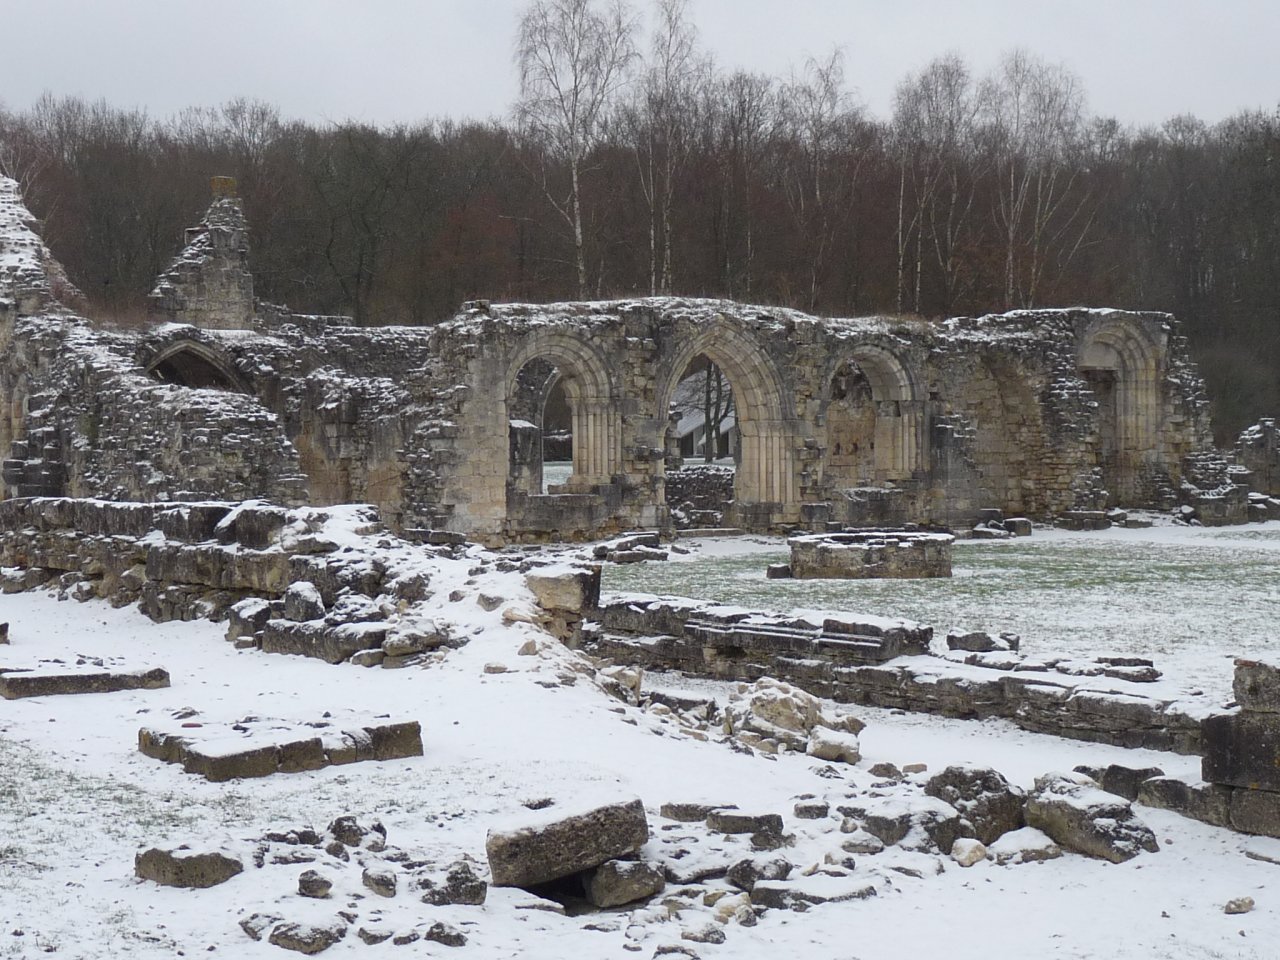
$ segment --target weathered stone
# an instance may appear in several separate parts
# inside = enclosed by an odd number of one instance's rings
[[[297,622],[319,620],[324,618],[326,610],[322,597],[314,585],[305,581],[290,584],[284,595],[284,611],[286,619]]]
[[[1280,838],[1280,794],[1268,791],[1237,788],[1231,791],[1229,814],[1229,824],[1231,828],[1244,833]]]
[[[1245,897],[1235,898],[1227,902],[1223,909],[1224,914],[1231,915],[1238,915],[1251,912],[1255,907],[1255,902],[1252,897]]]
[[[601,568],[597,564],[590,567],[560,568],[546,568],[532,571],[526,575],[525,581],[540,606],[549,610],[563,610],[580,616],[595,610],[599,604]]]
[[[1024,791],[1012,785],[999,773],[993,769],[961,766],[950,766],[932,777],[924,786],[925,793],[944,801],[956,809],[972,831],[973,836],[985,844],[991,844],[1002,834],[1023,827]]]
[[[492,881],[497,886],[531,886],[590,869],[610,860],[636,852],[648,839],[648,826],[642,802],[636,799],[562,814],[553,806],[520,825],[489,832],[486,843]]]
[[[910,532],[903,530],[821,534],[789,538],[791,576],[797,578],[843,578],[847,579],[945,577],[951,576],[951,546],[955,539],[951,534]]]
[[[242,859],[223,850],[197,850],[185,844],[170,848],[152,847],[135,855],[135,872],[138,877],[168,886],[192,888],[205,888],[224,883],[244,870]]]
[[[244,932],[253,940],[260,941],[263,934],[282,920],[280,916],[272,914],[255,913],[240,920],[239,925]]]
[[[705,822],[708,829],[716,832],[728,834],[753,834],[761,832],[781,834],[783,830],[783,820],[779,814],[749,814],[726,809],[716,809],[708,814]]]
[[[1257,789],[1280,792],[1280,714],[1266,713],[1214,714],[1203,721],[1204,756],[1202,762],[1202,777],[1204,781],[1249,789]]]
[[[271,931],[268,939],[271,944],[308,955],[312,955],[322,952],[345,937],[347,930],[346,926],[338,920],[325,925],[289,922],[277,924]]]
[[[803,912],[815,905],[826,903],[866,899],[877,894],[876,886],[865,878],[853,877],[833,877],[818,875],[790,881],[757,881],[751,893],[752,904],[762,907]]]
[[[988,848],[988,852],[995,860],[998,865],[1006,865],[1048,861],[1062,856],[1062,850],[1053,840],[1041,831],[1030,827],[1025,827],[1004,835]]]
[[[1020,637],[1011,633],[1005,633],[995,636],[983,631],[975,631],[961,634],[952,632],[946,636],[947,649],[974,652],[992,652],[1017,651],[1020,646]]]
[[[397,891],[397,875],[393,867],[383,864],[371,864],[363,870],[361,879],[364,886],[379,896],[390,898],[395,896]]]
[[[617,906],[648,898],[661,892],[665,886],[665,875],[660,867],[640,861],[608,860],[584,876],[583,886],[586,899],[596,907],[605,908]]]
[[[1255,713],[1280,713],[1280,667],[1263,661],[1244,659],[1236,659],[1233,683],[1233,692],[1242,710]]]
[[[423,935],[424,939],[451,947],[458,947],[465,946],[467,942],[466,936],[455,927],[442,921],[436,921],[430,925]]]
[[[810,732],[807,750],[809,755],[825,761],[855,764],[861,759],[859,739],[854,734],[837,731],[820,726],[814,726]]]
[[[1143,805],[1163,809],[1171,810],[1180,814],[1215,826],[1226,827],[1230,826],[1229,814],[1232,789],[1225,786],[1210,784],[1193,784],[1171,777],[1154,777],[1144,781],[1140,786],[1136,800]]]
[[[987,855],[987,848],[980,840],[972,838],[958,838],[954,843],[950,852],[951,858],[962,867],[970,867],[984,860]]]
[[[464,905],[482,905],[487,898],[488,884],[476,874],[470,862],[466,860],[459,860],[450,865],[442,878],[425,877],[419,880],[418,887],[422,891],[421,898],[422,902],[437,905],[459,904]]]
[[[682,803],[665,803],[660,808],[660,814],[663,818],[683,822],[704,822],[710,814],[717,811],[737,809],[733,804]]]
[[[305,897],[321,899],[329,897],[332,886],[332,880],[328,877],[315,870],[306,870],[299,876],[298,885],[299,894]]]
[[[1119,863],[1133,858],[1143,851],[1157,852],[1159,847],[1152,831],[1134,815],[1130,804],[1100,790],[1090,780],[1058,774],[1050,774],[1036,779],[1035,788],[1026,801],[1025,812],[1027,825],[1042,831],[1063,847],[1091,856]]]
[[[830,806],[826,801],[812,800],[801,800],[794,805],[793,814],[797,819],[817,820],[826,818],[830,812]]]
[[[27,671],[13,668],[0,668],[0,697],[11,699],[45,696],[106,693],[127,690],[166,688],[171,684],[168,672],[164,668],[130,671],[74,670],[70,671],[42,668]]]
[[[731,885],[749,893],[753,890],[757,882],[762,880],[771,881],[788,879],[792,870],[792,864],[784,857],[777,856],[766,858],[762,857],[743,859],[730,866],[725,877]]]

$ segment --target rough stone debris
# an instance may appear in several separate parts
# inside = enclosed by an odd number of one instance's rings
[[[80,304],[29,223],[15,181],[0,178],[0,243],[13,244],[13,266],[0,277],[0,383],[17,414],[0,426],[4,481],[10,496],[65,495],[139,501],[264,498],[281,505],[373,501],[394,529],[429,542],[462,534],[490,542],[575,539],[673,527],[673,511],[751,530],[881,525],[917,520],[968,527],[990,509],[1015,518],[1067,516],[1083,525],[1118,504],[1166,509],[1184,502],[1202,523],[1242,522],[1266,507],[1248,497],[1249,474],[1213,447],[1203,386],[1174,320],[1166,314],[1084,309],[1027,311],[925,324],[881,318],[835,319],[726,301],[666,298],[544,305],[469,303],[453,319],[429,328],[353,327],[343,318],[301,316],[254,298],[244,215],[231,184],[219,179],[210,208],[152,292],[153,315],[166,322],[143,331],[103,333],[74,312]],[[724,510],[685,509],[699,498],[671,482],[678,504],[667,497],[668,403],[691,358],[705,354],[725,371],[735,392],[742,443]],[[571,477],[545,494],[531,442],[540,439],[542,402],[556,380],[566,384],[573,432]],[[1264,422],[1241,442],[1241,456],[1272,484],[1275,427]]]

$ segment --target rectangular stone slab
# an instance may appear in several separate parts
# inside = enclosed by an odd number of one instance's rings
[[[46,669],[22,670],[0,668],[0,695],[6,699],[16,699],[42,696],[117,692],[127,690],[164,688],[170,685],[169,675],[164,668],[130,671],[110,671],[106,670],[53,672]]]
[[[377,723],[336,720],[321,726],[254,721],[232,725],[218,724],[173,730],[143,727],[138,733],[138,750],[145,755],[165,762],[181,764],[185,772],[218,782],[319,769],[331,765],[422,756],[421,725],[416,721]]]

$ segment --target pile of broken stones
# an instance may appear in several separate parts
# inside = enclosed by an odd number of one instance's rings
[[[620,937],[625,950],[696,956],[696,944],[725,943],[736,927],[753,926],[770,911],[808,911],[823,904],[871,898],[945,871],[982,863],[1006,868],[1058,857],[1068,850],[1118,863],[1158,849],[1155,834],[1134,815],[1130,802],[1138,784],[1159,771],[1120,768],[1046,774],[1028,794],[992,769],[953,765],[933,775],[921,764],[877,764],[864,770],[857,745],[861,721],[836,705],[769,678],[741,686],[724,706],[663,693],[641,695],[635,668],[605,668],[600,683],[630,704],[620,709],[658,727],[687,732],[766,760],[790,752],[808,756],[829,790],[794,797],[788,810],[741,809],[732,802],[673,801],[648,810],[639,798],[605,796],[531,800],[489,828],[483,863],[462,851],[441,860],[389,845],[382,825],[342,816],[321,832],[305,827],[271,833],[249,842],[155,848],[138,853],[135,872],[143,879],[177,886],[204,887],[233,880],[248,870],[290,873],[253,889],[297,889],[241,916],[247,936],[306,954],[318,953],[352,934],[365,943],[432,941],[452,947],[483,939],[484,919],[497,910],[539,909],[563,916],[565,922]],[[467,912],[486,902],[489,886],[519,888],[523,899],[491,901],[484,914]]]

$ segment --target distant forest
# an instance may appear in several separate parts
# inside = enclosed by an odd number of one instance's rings
[[[101,316],[132,323],[144,314],[146,294],[208,202],[211,174],[235,176],[251,226],[257,295],[305,313],[348,314],[361,324],[432,324],[471,298],[542,301],[674,293],[785,305],[824,315],[906,314],[933,318],[1018,308],[1084,304],[1171,311],[1179,316],[1211,388],[1221,443],[1260,416],[1280,414],[1280,111],[1242,113],[1211,127],[1189,115],[1137,130],[1089,113],[1081,81],[1066,68],[1014,51],[988,76],[975,76],[958,54],[941,57],[901,80],[890,118],[870,117],[851,94],[841,53],[808,62],[787,77],[721,70],[701,51],[682,0],[660,0],[645,38],[627,9],[586,0],[540,0],[524,10],[514,57],[522,85],[509,119],[478,122],[432,121],[383,128],[352,122],[319,126],[284,118],[268,103],[240,100],[163,119],[100,102],[46,96],[26,111],[0,112],[0,170],[20,181],[49,245]]]

